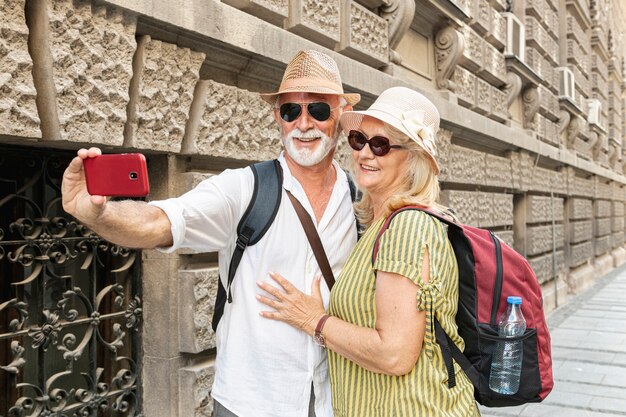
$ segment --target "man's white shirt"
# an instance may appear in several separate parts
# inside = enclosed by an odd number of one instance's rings
[[[264,236],[257,244],[246,249],[231,286],[233,302],[227,303],[217,331],[217,352],[215,380],[211,395],[225,407],[240,417],[307,417],[312,382],[316,398],[315,411],[317,417],[332,417],[332,413],[326,351],[315,344],[309,335],[282,322],[262,318],[259,313],[270,308],[260,303],[254,296],[262,293],[255,282],[264,280],[276,285],[268,275],[269,271],[278,272],[304,293],[310,294],[313,279],[321,273],[298,217],[285,192],[290,191],[307,210],[316,226],[335,277],[339,274],[356,242],[356,229],[347,177],[343,170],[334,162],[337,180],[325,211],[318,225],[310,204],[301,185],[291,174],[282,153],[279,160],[283,170],[283,186],[281,204],[273,223]],[[250,201],[254,186],[254,177],[250,168],[226,171],[201,183],[193,190],[177,198],[149,203],[162,209],[169,216],[174,245],[162,250],[169,252],[184,247],[200,252],[219,252],[219,274],[225,288],[230,260],[235,246],[237,226]],[[321,291],[326,309],[329,301],[329,289],[322,278]]]

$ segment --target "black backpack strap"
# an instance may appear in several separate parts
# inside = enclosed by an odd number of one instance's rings
[[[476,369],[444,330],[438,320],[435,319],[435,333],[436,339],[441,348],[443,357],[448,373],[448,387],[453,388],[456,384],[454,369],[452,359],[454,359],[461,367],[475,387],[479,387],[479,376]]]
[[[228,272],[227,287],[222,286],[221,279],[218,279],[218,288],[212,322],[213,330],[216,330],[223,313],[226,301],[232,302],[231,285],[246,248],[257,243],[265,234],[273,222],[281,203],[283,178],[282,169],[278,160],[272,160],[257,163],[251,166],[254,177],[254,189],[250,202],[237,227],[237,238],[235,248],[229,266]]]

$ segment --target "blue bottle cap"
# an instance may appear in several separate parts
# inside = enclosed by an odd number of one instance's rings
[[[508,296],[507,299],[507,303],[521,305],[522,303],[522,297],[518,296]]]

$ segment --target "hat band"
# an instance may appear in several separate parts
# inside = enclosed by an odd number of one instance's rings
[[[316,78],[295,78],[297,79],[284,80],[281,84],[279,88],[279,93],[285,90],[299,90],[303,91],[304,88],[321,88],[319,87],[327,88],[333,91],[337,92],[337,94],[343,94],[343,88],[335,83],[324,79]]]

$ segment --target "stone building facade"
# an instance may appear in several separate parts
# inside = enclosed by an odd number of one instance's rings
[[[8,178],[11,155],[38,153],[69,155],[80,146],[98,145],[108,152],[137,151],[148,155],[152,200],[176,196],[222,170],[277,156],[281,143],[270,109],[256,93],[275,90],[287,62],[299,49],[319,49],[336,58],[346,89],[364,96],[358,108],[366,108],[383,89],[402,84],[427,94],[442,113],[442,126],[438,138],[444,204],[454,207],[463,222],[490,229],[528,258],[544,289],[544,305],[549,312],[625,261],[624,235],[626,184],[626,85],[625,6],[612,0],[195,0],[0,0],[0,180]],[[0,262],[12,266],[0,270],[8,283],[0,291],[0,343],[11,348],[0,356],[0,397],[16,398],[0,404],[0,416],[8,415],[11,407],[40,415],[55,407],[94,410],[100,403],[125,415],[166,416],[211,416],[210,398],[215,342],[210,325],[217,278],[216,255],[180,251],[169,255],[143,250],[134,261],[140,283],[121,303],[129,333],[135,327],[132,346],[138,363],[106,381],[106,366],[93,367],[93,374],[110,386],[104,391],[94,383],[65,389],[69,400],[35,400],[40,409],[18,400],[32,383],[45,392],[54,381],[74,371],[71,365],[47,379],[40,375],[29,383],[25,369],[34,360],[28,350],[82,354],[61,336],[66,325],[76,318],[64,317],[44,301],[34,314],[26,315],[21,303],[34,305],[33,294],[20,290],[24,273],[33,276],[31,262],[62,264],[63,256],[20,257],[9,235],[27,223],[17,214],[0,228]],[[121,328],[112,326],[116,342],[99,346],[119,353],[122,344]],[[0,211],[9,196],[24,200],[20,190],[0,194]],[[338,156],[345,162],[350,154],[341,143]],[[58,243],[65,235],[51,233],[43,237]],[[96,329],[100,322],[93,313],[85,316]],[[39,241],[26,233],[24,247]],[[54,218],[41,214],[31,222],[47,218],[45,229]],[[55,338],[40,336],[46,324]],[[78,391],[94,394],[76,399]]]

